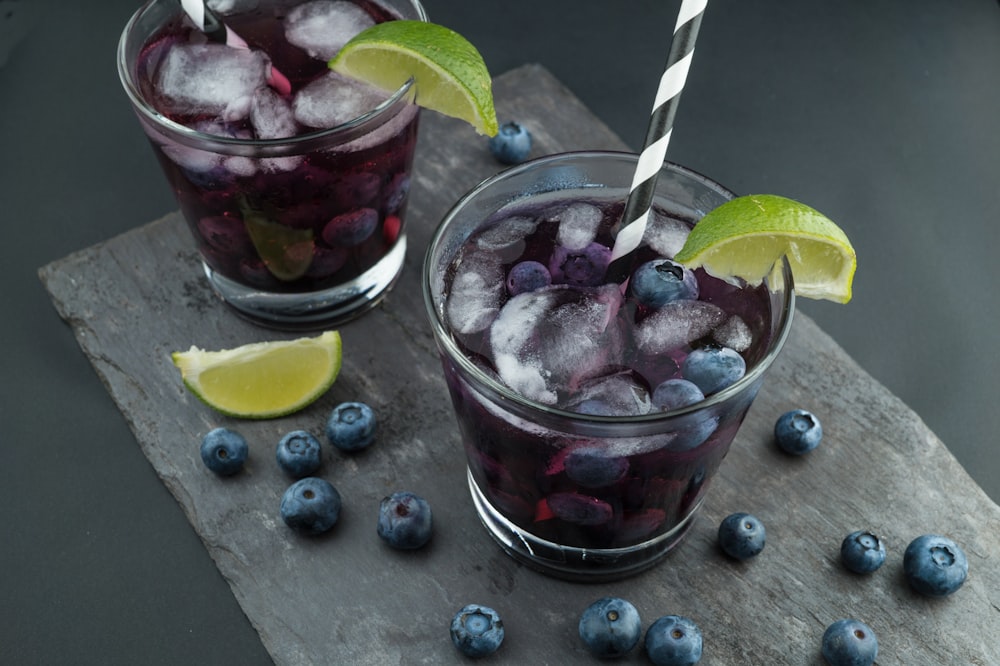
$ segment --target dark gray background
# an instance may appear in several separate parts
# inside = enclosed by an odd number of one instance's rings
[[[1000,499],[1000,463],[994,452],[1000,412],[994,405],[1000,383],[998,265],[1000,150],[1000,80],[1000,10],[994,0],[795,0],[713,0],[707,11],[670,149],[670,158],[710,175],[740,193],[769,192],[804,200],[841,223],[860,255],[853,302],[846,306],[800,301],[800,305],[871,373],[919,413],[994,500]],[[133,0],[65,3],[52,0],[0,0],[0,213],[4,238],[2,262],[5,314],[0,325],[0,525],[4,526],[0,559],[0,662],[22,664],[94,664],[269,663],[269,658],[193,530],[140,451],[123,419],[36,279],[37,267],[169,213],[176,207],[120,88],[113,61],[118,34],[138,3]],[[638,149],[680,1],[512,0],[502,3],[461,0],[425,0],[431,19],[460,31],[478,45],[494,74],[532,61],[544,64],[631,145]]]

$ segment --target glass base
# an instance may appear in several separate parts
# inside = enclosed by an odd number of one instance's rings
[[[401,235],[391,250],[373,267],[353,280],[333,288],[315,292],[289,293],[264,292],[233,281],[212,270],[208,265],[203,263],[203,268],[211,286],[218,296],[241,316],[261,326],[283,330],[316,330],[341,324],[360,315],[378,304],[396,281],[402,269],[406,251],[406,235]]]
[[[519,562],[541,573],[566,580],[595,582],[621,579],[641,572],[656,564],[683,539],[693,524],[694,517],[702,502],[697,504],[683,521],[668,532],[646,542],[625,548],[605,549],[587,549],[560,545],[537,537],[515,525],[500,514],[489,502],[478,487],[469,471],[468,481],[474,504],[481,520],[491,535],[509,555]]]

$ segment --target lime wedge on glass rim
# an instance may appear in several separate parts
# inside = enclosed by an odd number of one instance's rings
[[[377,24],[361,32],[348,42],[328,64],[332,70],[389,91],[394,91],[413,78],[417,105],[469,122],[481,134],[494,136],[499,129],[493,102],[491,77],[479,51],[461,35],[441,25],[415,20],[395,20]]]
[[[287,415],[300,410],[313,402],[329,389],[339,374],[342,357],[341,337],[337,331],[327,331],[316,337],[253,343],[227,350],[207,351],[194,347],[185,352],[174,352],[171,358],[180,371],[183,383],[192,393],[209,406],[226,415],[250,419],[266,419]]]
[[[856,253],[845,233],[834,222],[818,211],[802,203],[776,195],[748,195],[733,199],[710,211],[695,226],[674,259],[690,268],[702,267],[710,274],[723,279],[738,277],[753,285],[759,284],[770,273],[772,266],[784,256],[788,259],[794,279],[796,295],[846,304],[851,298],[853,278],[856,268]]]

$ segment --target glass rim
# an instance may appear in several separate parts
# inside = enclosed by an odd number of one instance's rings
[[[537,158],[499,172],[485,179],[466,193],[447,211],[430,239],[421,270],[421,277],[424,301],[435,339],[450,359],[459,365],[462,371],[494,394],[515,405],[542,414],[544,418],[565,420],[599,426],[614,424],[629,425],[647,424],[676,419],[718,406],[737,396],[760,379],[781,351],[790,331],[794,313],[795,298],[793,277],[787,257],[782,257],[778,277],[785,287],[781,310],[781,328],[774,332],[766,353],[736,382],[696,403],[682,408],[630,416],[610,416],[585,414],[567,410],[526,398],[482,371],[460,349],[448,329],[434,300],[431,272],[435,251],[442,243],[445,235],[462,209],[471,201],[497,183],[533,169],[568,160],[612,159],[623,160],[635,164],[639,155],[623,151],[597,151],[564,152]],[[660,170],[692,178],[732,199],[736,194],[699,172],[666,160]],[[766,285],[779,267],[776,263],[765,280]]]
[[[117,68],[120,81],[134,108],[155,125],[186,143],[265,148],[300,146],[314,141],[351,133],[358,128],[387,115],[390,110],[410,102],[415,93],[413,89],[414,81],[411,77],[386,99],[371,110],[357,117],[333,127],[313,130],[290,137],[271,139],[246,139],[209,134],[186,126],[173,120],[161,113],[144,98],[133,76],[127,58],[127,43],[141,17],[156,4],[170,0],[147,0],[129,19],[120,36],[116,53]],[[420,0],[407,0],[418,14],[418,20],[426,22],[428,18]],[[176,3],[178,14],[183,12],[180,3]],[[348,136],[347,140],[355,137]]]

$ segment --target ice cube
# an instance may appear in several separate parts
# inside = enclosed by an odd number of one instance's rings
[[[256,89],[266,84],[267,61],[261,53],[214,43],[199,44],[176,44],[169,50],[155,76],[158,106],[165,112],[189,115],[208,114],[218,116],[226,115],[225,119],[231,121],[245,118],[250,109],[250,101]]]
[[[504,283],[501,266],[495,256],[487,253],[473,251],[464,255],[453,280],[446,304],[446,316],[449,324],[453,330],[461,334],[471,334],[485,330],[491,325],[499,312],[504,290]]]
[[[369,14],[356,4],[348,1],[316,0],[295,7],[285,18],[285,36],[288,42],[303,49],[313,57],[324,61],[329,60],[353,37],[368,27],[374,25],[374,21]]]
[[[282,97],[271,89],[266,87],[261,87],[254,92],[250,109],[250,121],[259,139],[275,139],[295,136],[298,132],[298,126],[295,120],[290,104]]]
[[[595,206],[580,202],[575,202],[569,206],[557,216],[559,224],[557,235],[557,243],[570,251],[576,251],[584,249],[595,239],[598,228],[603,218],[601,210]]]
[[[647,245],[661,256],[665,258],[673,258],[683,246],[690,232],[690,228],[684,221],[665,215],[654,208],[649,218],[642,242]]]
[[[704,301],[681,300],[668,303],[648,316],[635,329],[635,339],[639,351],[645,354],[664,354],[673,351],[709,334],[727,318],[725,312],[716,305]]]
[[[310,128],[327,128],[334,127],[354,119],[370,111],[387,99],[388,95],[384,92],[363,82],[347,77],[335,72],[329,72],[306,86],[296,94],[292,104],[295,120]]]
[[[623,371],[584,382],[568,399],[564,407],[572,411],[620,416],[634,416],[649,413],[653,407],[648,388],[629,371]]]
[[[535,232],[538,222],[533,218],[515,215],[501,220],[479,234],[476,239],[477,246],[485,250],[500,250],[522,242],[528,236]]]
[[[517,295],[505,304],[490,329],[490,345],[500,378],[509,386],[529,399],[548,404],[554,404],[560,395],[575,390],[588,380],[606,373],[608,368],[620,365],[623,351],[623,336],[617,314],[623,300],[617,285],[606,285],[600,288],[580,290],[563,286],[551,286]]]
[[[713,339],[719,344],[733,349],[739,352],[744,352],[750,347],[753,341],[753,335],[751,329],[739,315],[734,315],[718,327],[713,332]]]

